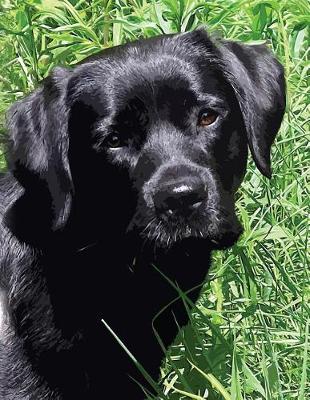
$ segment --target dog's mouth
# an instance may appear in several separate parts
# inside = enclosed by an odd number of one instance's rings
[[[184,249],[193,243],[201,243],[211,249],[224,249],[232,246],[238,239],[242,233],[243,229],[235,214],[236,213],[220,213],[215,210],[210,210],[204,214],[194,213],[190,219],[184,217],[167,219],[156,216],[150,219],[143,229],[139,229],[139,235],[143,240],[152,243],[156,248],[169,249],[179,245],[184,247]]]

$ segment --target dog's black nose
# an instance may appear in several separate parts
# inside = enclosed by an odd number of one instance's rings
[[[202,201],[206,199],[207,195],[206,191],[204,186],[199,184],[181,183],[176,184],[165,185],[159,190],[155,194],[153,198],[155,207],[158,213],[163,214],[173,215],[175,214],[187,216],[190,214],[201,205]]]

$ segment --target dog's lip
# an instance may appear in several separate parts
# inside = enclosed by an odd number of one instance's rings
[[[180,233],[176,239],[174,239],[173,231],[170,235],[170,239],[167,243],[167,239],[161,241],[159,237],[149,237],[150,243],[154,243],[155,239],[157,249],[162,248],[165,252],[174,249],[181,249],[186,252],[187,251],[191,252],[196,250],[200,251],[204,249],[207,250],[223,250],[229,248],[236,243],[239,237],[239,234],[232,232],[227,232],[224,234],[215,237],[207,230],[192,232],[188,232],[184,231],[181,235]]]

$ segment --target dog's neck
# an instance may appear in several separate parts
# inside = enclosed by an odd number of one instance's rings
[[[54,325],[64,330],[67,326],[68,333],[87,327],[93,318],[99,320],[106,301],[118,292],[126,298],[126,293],[132,295],[136,288],[127,285],[126,279],[131,279],[130,282],[138,287],[143,284],[144,275],[151,269],[162,271],[162,280],[172,280],[185,290],[189,289],[202,281],[209,265],[210,251],[207,247],[201,249],[201,244],[193,242],[188,250],[182,248],[182,242],[168,251],[148,245],[130,238],[126,244],[126,240],[119,241],[113,237],[103,239],[83,236],[85,241],[71,242],[70,246],[64,242],[59,246],[53,245],[46,251],[31,250],[32,254],[36,254],[35,258],[29,256],[29,265],[22,259],[19,267],[14,270],[15,279],[19,284],[14,293],[14,305],[18,308],[19,320],[28,321],[25,327],[21,327],[20,331],[24,332],[31,328],[31,322],[26,316],[33,312],[32,308],[42,308],[38,313],[44,320],[41,324],[35,323],[37,329],[40,325],[44,327]],[[196,282],[192,281],[189,271],[193,268],[202,272],[195,274]],[[120,241],[124,245],[120,249],[119,245]]]
[[[171,282],[176,282],[184,290],[197,286],[195,300],[207,269],[210,252],[206,247],[201,258],[201,252],[191,246],[191,256],[185,255],[181,245],[168,253],[159,249],[155,251],[153,245],[145,245],[136,238],[129,238],[106,235],[94,236],[94,231],[89,235],[87,229],[82,236],[77,228],[73,236],[69,229],[43,250],[22,245],[14,238],[8,239],[17,244],[5,247],[23,252],[12,257],[15,263],[10,266],[12,283],[10,284],[9,305],[15,330],[19,341],[22,345],[25,359],[31,360],[32,368],[39,370],[39,376],[46,376],[47,381],[54,378],[61,382],[61,375],[73,365],[67,365],[67,358],[62,359],[62,355],[71,353],[76,361],[77,372],[72,371],[72,386],[67,377],[67,386],[73,387],[75,378],[86,367],[81,364],[85,358],[75,355],[82,346],[90,357],[103,340],[104,328],[100,320],[104,319],[125,339],[151,325],[151,319],[162,307],[171,301],[171,297],[165,295],[166,291],[171,293]],[[130,313],[131,323],[115,314],[115,309],[123,309],[125,304]],[[141,308],[141,298],[149,309],[147,313],[140,314],[133,311]],[[81,377],[81,387],[86,386],[85,377]],[[58,375],[53,366],[61,364]],[[24,376],[26,370],[24,366],[18,375]],[[137,255],[134,265],[130,261]],[[196,273],[192,274],[192,268],[197,269]],[[25,365],[22,359],[19,365]],[[179,294],[175,290],[175,298]],[[150,319],[145,321],[145,315]],[[31,388],[29,394],[35,391]],[[60,359],[54,360],[54,356]]]

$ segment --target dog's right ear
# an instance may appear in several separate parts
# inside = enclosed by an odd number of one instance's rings
[[[63,228],[69,216],[71,204],[71,197],[73,189],[67,154],[69,145],[69,141],[67,129],[69,112],[66,102],[66,86],[71,71],[61,68],[56,68],[50,76],[43,81],[42,85],[31,94],[22,100],[15,103],[9,111],[7,117],[9,133],[8,164],[10,170],[23,189],[20,196],[10,208],[6,214],[5,219],[6,224],[20,240],[30,243],[35,244],[45,239],[51,232]]]

